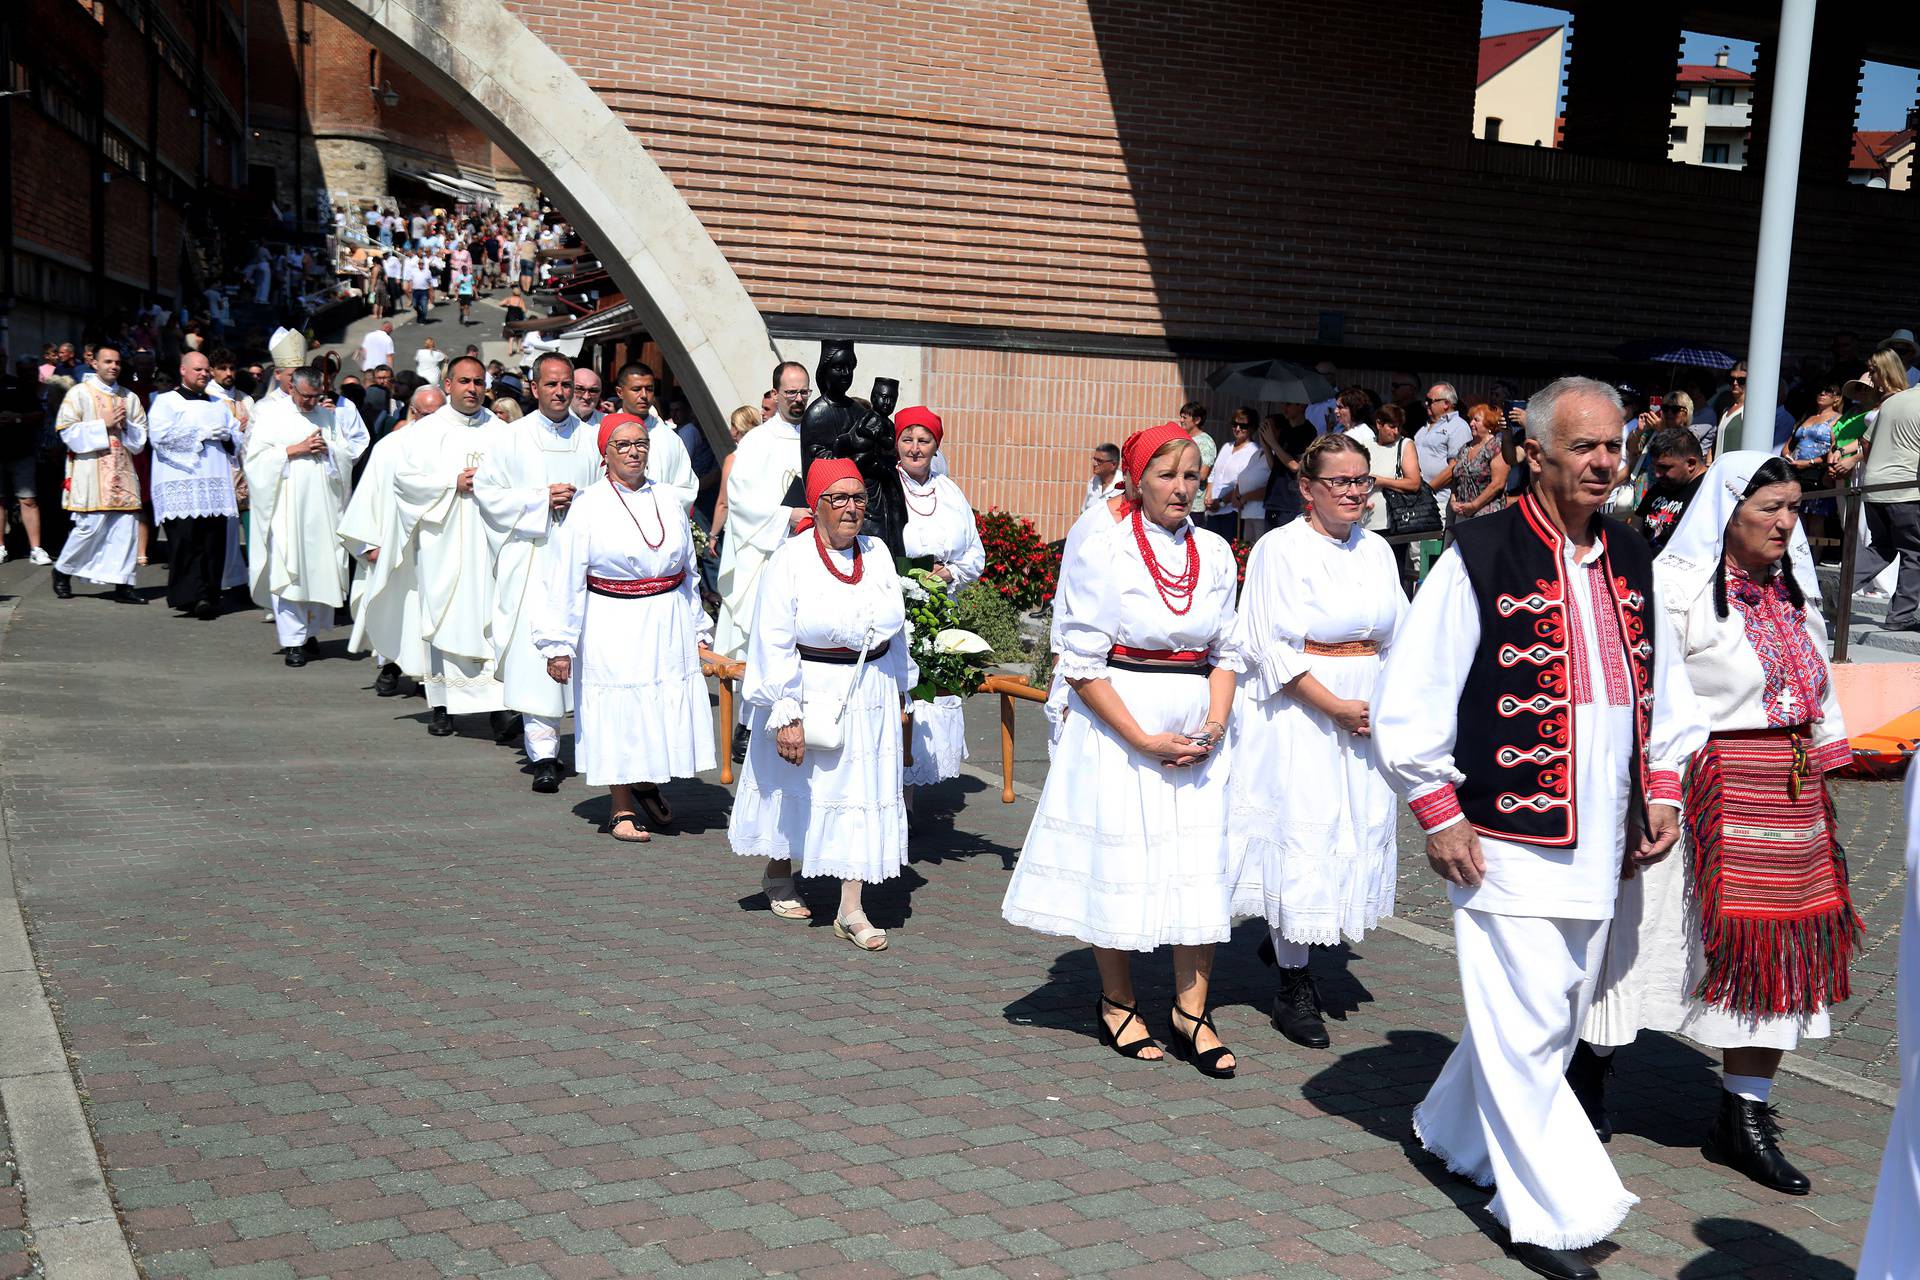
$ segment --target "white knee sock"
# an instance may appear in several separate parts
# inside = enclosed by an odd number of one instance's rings
[[[1739,1075],[1723,1072],[1723,1086],[1726,1091],[1737,1095],[1745,1099],[1765,1104],[1768,1103],[1773,1082],[1771,1078]]]
[[[1280,967],[1293,969],[1307,967],[1311,950],[1308,944],[1291,942],[1283,938],[1277,928],[1270,925],[1270,938],[1275,954],[1277,963]]]

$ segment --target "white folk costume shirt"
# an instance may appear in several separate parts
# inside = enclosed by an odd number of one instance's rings
[[[394,475],[403,451],[402,432],[398,427],[376,443],[339,526],[340,541],[357,564],[350,600],[354,622],[348,645],[349,652],[374,652],[417,679],[427,673],[427,647],[422,637],[417,568],[396,501]],[[373,564],[366,561],[369,551],[380,552]]]
[[[459,473],[485,464],[496,417],[483,407],[472,416],[462,415],[448,404],[403,432],[404,447],[394,473],[395,499],[418,571],[423,637],[434,650],[475,664],[493,662],[493,646],[490,634],[494,605],[493,551],[488,529],[474,495],[457,490]]]
[[[1636,746],[1630,677],[1621,643],[1602,644],[1593,594],[1604,547],[1598,540],[1583,558],[1561,538],[1564,580],[1571,585],[1570,617],[1577,615],[1580,647],[1571,656],[1578,845],[1562,850],[1479,835],[1486,873],[1476,887],[1447,886],[1453,906],[1492,913],[1570,919],[1610,920],[1614,912],[1628,816],[1630,761]],[[1414,598],[1371,706],[1376,759],[1429,833],[1463,820],[1451,789],[1464,778],[1453,761],[1460,698],[1482,638],[1478,603],[1457,549],[1447,549]],[[1648,752],[1653,772],[1673,779],[1673,796],[1658,799],[1677,808],[1677,779],[1694,713],[1675,638],[1662,611],[1653,608],[1655,653]]]
[[[1065,618],[1077,610],[1089,606],[1079,603],[1079,592],[1098,589],[1097,582],[1084,584],[1079,581],[1079,568],[1083,563],[1076,553],[1087,538],[1112,527],[1117,521],[1109,504],[1104,501],[1086,507],[1070,528],[1063,545],[1061,565],[1057,578],[1049,633],[1049,651],[1056,656],[1062,651],[1061,629]],[[1044,709],[1048,728],[1050,753],[1063,727],[1070,689],[1056,664]],[[1113,496],[1120,497],[1117,484]]]
[[[663,781],[696,773],[714,766],[713,723],[698,649],[711,635],[711,624],[699,597],[698,574],[688,525],[674,518],[675,503],[648,480],[632,491],[604,477],[578,492],[564,520],[551,532],[529,585],[523,623],[545,680],[544,661],[561,655],[574,659],[570,688],[576,723],[576,764],[590,786]],[[589,591],[589,577],[620,582],[664,582],[678,576],[678,585],[653,595],[624,597]]]
[[[571,511],[551,512],[548,486],[562,483],[574,486],[576,498],[586,492],[604,471],[596,434],[570,413],[557,422],[538,412],[508,423],[498,419],[490,426],[486,458],[474,480],[474,493],[490,533],[496,558],[495,610],[492,625],[493,647],[508,707],[534,715],[557,717],[568,711],[568,687],[552,681],[530,635],[531,611],[543,585],[557,572],[555,532],[571,517]]]
[[[322,407],[303,415],[289,396],[265,403],[249,428],[244,464],[250,498],[249,572],[253,600],[264,607],[270,598],[336,607],[345,603],[348,583],[346,564],[338,538],[339,517],[346,501],[353,464],[367,448],[366,432],[355,415],[345,425],[333,411]],[[286,450],[319,430],[327,447],[323,453],[290,458]]]
[[[62,399],[55,427],[68,453],[63,507],[72,513],[137,512],[142,505],[138,481],[129,455],[142,451],[147,445],[146,412],[137,396],[119,385],[103,383],[97,374],[90,373]],[[108,431],[104,417],[106,406],[117,399],[126,407],[124,425],[112,434]],[[110,434],[117,436],[123,450],[117,455],[110,447]]]
[[[947,566],[953,576],[948,589],[954,594],[978,580],[985,567],[985,555],[973,511],[963,493],[950,478],[931,474],[926,485],[912,480],[902,470],[900,476],[908,510],[908,522],[903,534],[903,548],[908,559],[927,557]]]
[[[727,516],[718,577],[722,602],[714,639],[715,652],[732,659],[744,658],[753,629],[760,582],[770,557],[786,542],[790,531],[789,509],[784,504],[789,489],[801,472],[800,441],[797,425],[777,416],[744,435],[736,447],[727,482]]]
[[[192,395],[177,389],[155,397],[148,420],[149,438],[153,449],[152,486],[156,518],[161,521],[207,517],[237,517],[232,471],[233,417],[226,401],[204,394]]]
[[[1265,490],[1271,474],[1271,467],[1263,451],[1250,441],[1242,447],[1224,446],[1220,448],[1208,481],[1208,503],[1210,508],[1218,508],[1220,496],[1230,488],[1237,488],[1243,493],[1257,489]],[[1264,518],[1264,498],[1238,503],[1236,508],[1245,518]]]

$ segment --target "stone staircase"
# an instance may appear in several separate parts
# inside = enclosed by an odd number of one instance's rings
[[[1849,618],[1850,659],[1854,661],[1920,661],[1920,632],[1885,630],[1883,625],[1890,605],[1889,599],[1855,592]],[[1818,571],[1824,598],[1831,600],[1839,582],[1838,565],[1820,565]],[[1831,633],[1836,613],[1827,606],[1824,613]]]

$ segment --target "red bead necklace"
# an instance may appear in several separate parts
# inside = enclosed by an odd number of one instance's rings
[[[1146,535],[1142,513],[1137,507],[1132,514],[1133,536],[1154,588],[1167,608],[1177,616],[1184,616],[1191,608],[1198,583],[1200,566],[1196,540],[1190,530],[1186,542],[1186,565],[1179,574],[1170,574],[1162,567]]]
[[[912,514],[924,519],[932,516],[938,510],[939,496],[936,479],[930,475],[927,489],[916,491],[913,487],[914,483],[903,468],[898,468],[907,507]],[[919,509],[913,502],[914,497],[929,497],[933,499],[932,505],[926,510]]]
[[[816,550],[823,564],[836,580],[849,585],[857,584],[862,580],[864,572],[862,553],[857,537],[852,546],[853,554],[853,567],[850,574],[842,573],[836,564],[817,527],[813,531]]]
[[[664,518],[658,506],[657,494],[648,491],[653,499],[657,522],[659,526],[659,536],[658,540],[648,538],[639,522],[621,493],[621,486],[613,481],[612,486],[616,496],[634,524],[642,539],[650,549],[658,550],[665,541]]]

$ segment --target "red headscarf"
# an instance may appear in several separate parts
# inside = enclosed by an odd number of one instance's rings
[[[1122,449],[1122,468],[1126,475],[1131,492],[1137,494],[1145,467],[1158,450],[1169,442],[1178,441],[1190,442],[1191,438],[1186,430],[1176,422],[1169,422],[1159,426],[1138,431],[1127,437]]]
[[[921,427],[931,432],[938,446],[943,440],[943,424],[938,415],[925,406],[914,406],[899,411],[894,418],[896,438],[910,427]]]
[[[598,437],[599,452],[604,457],[607,451],[613,433],[622,426],[631,423],[636,423],[644,426],[646,420],[630,413],[619,412],[605,416],[600,425]]]
[[[806,480],[806,498],[809,508],[817,507],[821,497],[833,484],[845,479],[862,480],[854,460],[841,458],[824,458],[814,461],[808,469]]]

